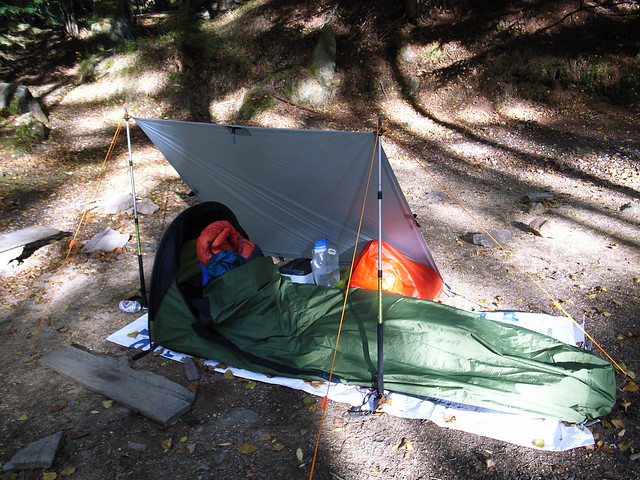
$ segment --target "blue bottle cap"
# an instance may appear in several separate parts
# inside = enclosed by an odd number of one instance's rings
[[[314,248],[319,249],[323,248],[327,248],[328,243],[328,239],[326,237],[321,240],[315,242],[314,244]]]

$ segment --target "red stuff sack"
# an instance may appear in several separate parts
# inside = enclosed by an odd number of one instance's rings
[[[432,300],[437,300],[443,291],[443,282],[438,272],[425,265],[412,261],[390,245],[382,241],[382,290],[410,297]],[[378,289],[378,240],[371,240],[357,257],[351,278],[350,286],[374,290]]]

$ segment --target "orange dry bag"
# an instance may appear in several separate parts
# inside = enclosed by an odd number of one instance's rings
[[[412,261],[390,245],[382,241],[382,290],[411,297],[433,300],[437,300],[443,291],[443,282],[438,272],[425,265]],[[378,289],[378,240],[371,240],[357,257],[351,278],[351,286],[374,290]]]

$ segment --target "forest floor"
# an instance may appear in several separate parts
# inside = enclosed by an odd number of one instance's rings
[[[637,111],[574,94],[556,93],[554,100],[544,103],[505,98],[499,111],[480,94],[469,92],[461,109],[443,109],[443,99],[432,96],[416,104],[397,92],[387,91],[375,110],[363,103],[334,103],[314,112],[279,101],[251,123],[273,127],[372,130],[381,110],[390,130],[383,143],[405,195],[421,226],[443,277],[456,295],[444,295],[442,302],[469,310],[519,310],[559,314],[550,298],[519,270],[523,268],[575,318],[585,322],[588,333],[632,376],[640,369],[640,216],[637,209],[640,196],[640,118]],[[109,227],[132,236],[125,248],[109,253],[78,254],[66,261],[67,240],[43,246],[21,260],[1,267],[0,348],[0,462],[5,463],[25,445],[62,430],[65,440],[46,478],[40,469],[0,477],[29,479],[54,478],[88,479],[147,478],[308,478],[320,418],[319,400],[297,390],[260,383],[248,389],[246,381],[203,370],[192,410],[177,422],[165,428],[41,366],[40,358],[70,343],[99,354],[124,357],[126,351],[106,338],[139,316],[119,311],[118,302],[138,293],[139,277],[132,217],[126,214],[105,214],[97,210],[90,216],[85,239]],[[378,415],[362,418],[348,417],[346,405],[329,401],[314,479],[338,479],[609,479],[626,480],[638,477],[640,444],[640,403],[633,379],[617,373],[618,398],[611,414],[589,427],[597,444],[561,452],[540,451],[438,426],[431,422]],[[50,115],[51,139],[20,156],[1,151],[0,234],[39,225],[74,233],[87,203],[112,192],[129,192],[130,182],[125,134],[121,132],[109,162],[102,164],[126,103],[108,98],[109,83],[79,84],[78,66],[73,63],[50,71],[39,85],[31,85],[34,95],[44,99]],[[159,237],[172,219],[194,201],[189,189],[134,123],[132,131],[137,196],[152,199],[160,208],[155,214],[140,217],[144,271],[149,275]],[[182,364],[149,355],[134,365],[188,386]],[[509,229],[512,233],[503,250],[473,244],[472,235],[481,231],[477,222],[490,229]],[[169,115],[162,105],[136,97],[134,116],[149,117]],[[552,239],[535,235],[528,225],[537,216],[556,222]],[[530,213],[526,197],[543,191],[551,195],[538,214]],[[238,448],[248,443],[259,448],[249,453]],[[444,190],[452,196],[433,201]]]

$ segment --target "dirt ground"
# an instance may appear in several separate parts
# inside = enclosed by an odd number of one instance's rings
[[[389,130],[383,143],[409,203],[423,229],[441,273],[455,295],[444,296],[442,302],[470,310],[524,310],[560,314],[534,280],[579,321],[606,352],[633,376],[639,369],[640,214],[624,205],[640,203],[640,119],[636,112],[592,101],[558,98],[554,105],[506,99],[499,111],[479,97],[457,110],[442,111],[440,99],[416,104],[390,94],[379,106]],[[132,217],[125,214],[106,215],[97,210],[89,219],[85,240],[108,226],[133,237],[123,250],[99,254],[77,254],[65,261],[68,241],[63,240],[26,253],[23,260],[2,267],[0,321],[0,419],[0,463],[6,463],[20,448],[58,431],[64,432],[64,442],[51,468],[0,475],[4,478],[132,479],[165,478],[177,479],[308,478],[320,419],[319,400],[289,388],[259,384],[249,389],[246,382],[203,370],[192,410],[173,425],[165,428],[41,366],[39,359],[65,345],[76,345],[99,354],[122,357],[127,352],[105,338],[139,316],[119,311],[118,302],[138,293],[139,281]],[[479,479],[630,479],[639,477],[640,432],[638,395],[631,378],[618,374],[618,403],[609,416],[591,426],[597,445],[556,453],[543,452],[436,426],[432,423],[389,416],[348,417],[345,404],[329,402],[314,478],[331,480],[372,478],[454,480]],[[111,160],[102,164],[126,105],[121,101],[86,100],[84,86],[72,85],[47,93],[56,80],[74,73],[62,68],[34,93],[46,99],[51,121],[51,139],[28,154],[14,157],[3,151],[0,165],[2,193],[0,234],[31,226],[47,226],[74,233],[86,203],[109,192],[129,192],[128,158],[124,132],[120,134]],[[158,239],[172,218],[195,201],[185,184],[133,123],[132,130],[137,194],[160,206],[156,214],[140,217],[143,260],[148,282]],[[258,125],[316,128],[373,129],[376,119],[373,108],[351,117],[336,104],[317,114],[282,102],[253,120]],[[181,364],[149,355],[133,365],[189,386]],[[488,229],[505,228],[512,232],[505,251],[473,244],[472,235],[481,231],[478,222]],[[553,238],[537,237],[528,226],[537,215],[557,222]],[[531,214],[525,196],[543,192],[551,193],[543,214]],[[153,117],[162,115],[153,104],[138,101],[134,115]],[[430,193],[446,191],[453,196],[436,202]],[[238,450],[245,443],[259,448],[248,454]]]

